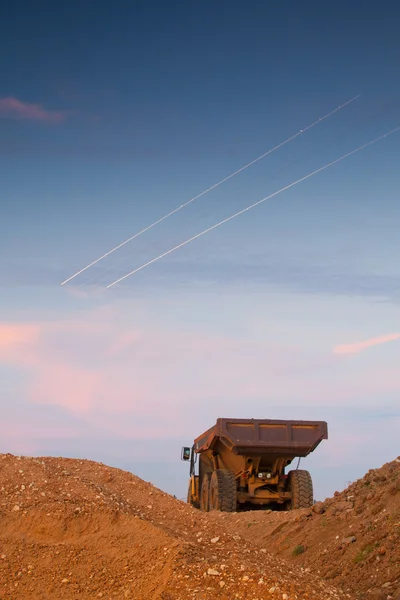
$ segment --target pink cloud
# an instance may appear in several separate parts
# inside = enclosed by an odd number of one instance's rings
[[[7,118],[33,120],[51,123],[59,123],[65,120],[68,115],[68,111],[55,111],[46,109],[40,104],[35,104],[27,103],[12,97],[0,98],[0,117]]]
[[[36,324],[14,324],[0,323],[0,361],[7,363],[14,363],[26,366],[29,366],[35,363],[36,359],[34,348],[38,342],[40,334],[40,326]]]
[[[151,328],[125,328],[126,320],[108,306],[96,311],[79,314],[71,319],[27,325],[15,323],[0,324],[0,361],[20,367],[29,375],[25,398],[37,404],[58,405],[76,414],[89,415],[98,411],[106,421],[106,414],[135,414],[144,419],[160,418],[175,431],[177,426],[176,415],[180,415],[180,426],[192,418],[192,412],[185,407],[199,399],[211,402],[233,394],[237,397],[250,395],[253,399],[265,397],[265,380],[279,372],[294,354],[301,363],[298,351],[289,350],[262,343],[245,341],[219,335],[196,332],[163,330]],[[285,386],[280,385],[283,391],[275,393],[280,396],[285,393]],[[268,389],[274,387],[270,381]]]
[[[131,313],[106,306],[92,311],[80,311],[66,319],[33,323],[0,323],[0,362],[21,369],[24,400],[36,405],[59,406],[98,428],[120,431],[139,438],[149,431],[164,431],[165,436],[184,435],[198,419],[210,415],[205,426],[218,415],[231,414],[263,415],[269,402],[284,407],[297,403],[299,411],[293,418],[305,413],[302,407],[334,402],[343,405],[359,401],[367,402],[381,392],[391,396],[400,390],[400,381],[397,373],[378,366],[368,372],[348,371],[330,354],[320,354],[282,345],[279,341],[270,340],[254,341],[208,332],[173,329],[144,325],[140,314],[133,323]]]
[[[400,339],[400,333],[393,333],[391,334],[385,335],[374,338],[360,342],[352,343],[343,345],[339,345],[333,348],[333,353],[338,354],[357,354],[371,347],[379,345]]]
[[[42,404],[57,405],[68,409],[72,412],[78,414],[84,414],[96,407],[96,400],[102,391],[103,379],[101,372],[99,372],[53,361],[49,363],[48,368],[43,368],[33,380],[29,388],[29,399],[38,404]]]
[[[0,349],[6,350],[21,344],[32,343],[37,337],[40,330],[38,326],[33,324],[0,324]]]

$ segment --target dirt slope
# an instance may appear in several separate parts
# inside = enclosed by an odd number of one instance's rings
[[[242,536],[277,555],[322,577],[348,593],[352,597],[375,600],[400,599],[400,457],[379,469],[370,471],[360,480],[354,483],[341,493],[336,493],[334,497],[314,506],[312,510],[306,510],[282,513],[256,512],[224,515],[223,520]]]
[[[0,600],[84,600],[93,599],[174,600],[243,599],[260,600],[343,599],[343,595],[306,570],[292,566],[241,539],[225,525],[222,515],[205,515],[163,493],[128,473],[93,462],[51,458],[39,459],[0,455]]]

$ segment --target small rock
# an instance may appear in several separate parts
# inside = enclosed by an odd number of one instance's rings
[[[64,578],[62,581],[62,583],[65,583],[63,584],[68,583],[69,583],[69,579],[68,578]]]
[[[218,542],[220,538],[221,537],[216,537],[212,539],[211,538],[211,543],[214,544]]]
[[[243,582],[245,582],[249,581],[249,576],[243,576],[242,579]]]
[[[322,514],[325,512],[325,508],[322,502],[316,502],[316,504],[314,504],[312,510],[317,514]]]
[[[20,506],[18,505],[14,505],[13,509],[11,510],[14,512],[16,512],[20,510]]]
[[[378,549],[378,554],[382,556],[386,554],[386,548],[383,546]]]
[[[371,600],[386,600],[387,596],[387,594],[376,588],[375,588],[368,591],[368,598]]]
[[[348,509],[353,508],[353,503],[345,500],[346,501],[340,501],[335,503],[333,507],[335,511],[339,511],[338,512],[347,510]]]
[[[222,589],[225,585],[225,582],[224,581],[220,581],[219,584]]]
[[[220,574],[217,570],[210,568],[207,570],[207,574],[211,576],[219,576]]]
[[[356,537],[354,536],[350,536],[346,538],[345,537],[342,541],[342,544],[344,544],[348,545],[352,543],[356,542]]]

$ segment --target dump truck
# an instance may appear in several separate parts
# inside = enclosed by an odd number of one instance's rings
[[[190,462],[190,476],[187,500],[189,504],[206,512],[214,510],[229,512],[267,508],[286,510],[311,507],[314,503],[312,478],[308,471],[298,468],[300,459],[309,455],[328,435],[327,423],[323,421],[300,421],[253,419],[237,419],[219,418],[214,426],[194,440],[192,447],[182,447],[181,459]],[[296,469],[285,471],[295,458],[299,459]]]

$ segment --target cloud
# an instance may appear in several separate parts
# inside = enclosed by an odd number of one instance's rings
[[[186,426],[193,419],[194,404],[200,403],[202,410],[218,401],[221,407],[226,404],[225,410],[233,409],[233,403],[247,397],[259,402],[266,397],[265,381],[269,379],[268,393],[286,399],[291,393],[290,386],[277,383],[281,375],[289,374],[295,375],[315,364],[315,357],[303,356],[302,350],[287,347],[272,340],[257,342],[215,333],[181,330],[142,323],[139,314],[134,325],[128,313],[104,308],[86,311],[67,319],[40,322],[31,324],[11,323],[0,324],[0,363],[13,366],[25,373],[25,397],[33,404],[61,407],[86,418],[108,420],[110,415],[119,415],[117,420],[123,421],[123,415],[135,415],[139,425],[137,433],[149,427],[168,427],[172,433]]]
[[[39,332],[39,329],[37,325],[28,323],[29,324],[0,324],[0,351],[18,346],[22,344],[32,343],[36,339]]]
[[[400,339],[400,333],[393,333],[391,334],[385,335],[374,338],[360,342],[353,343],[341,345],[339,345],[333,348],[333,353],[338,354],[357,354],[371,347],[383,344]]]
[[[395,372],[385,372],[384,383],[378,376],[379,388],[373,386],[370,379],[356,373],[342,373],[331,354],[282,344],[277,336],[270,335],[260,341],[213,332],[181,329],[143,322],[139,312],[134,320],[127,311],[103,307],[74,314],[71,318],[29,324],[13,323],[0,324],[0,363],[18,368],[24,376],[25,398],[36,406],[57,406],[99,425],[125,429],[126,418],[136,418],[135,435],[140,435],[146,430],[163,427],[175,434],[190,426],[193,419],[200,421],[207,427],[209,419],[221,414],[264,414],[263,403],[273,400],[282,406],[293,405],[314,406],[323,396],[328,404],[339,396],[346,404],[351,397],[374,394],[380,390],[392,394],[399,390],[399,382]]]
[[[31,120],[52,123],[59,123],[64,121],[68,115],[68,111],[55,111],[46,109],[40,104],[33,104],[24,102],[16,98],[10,97],[5,98],[0,98],[0,118],[7,118]]]
[[[36,357],[34,349],[38,341],[40,334],[40,329],[39,325],[30,323],[20,323],[14,324],[0,323],[0,362],[15,364],[16,363],[22,366],[32,366],[36,361]]]

